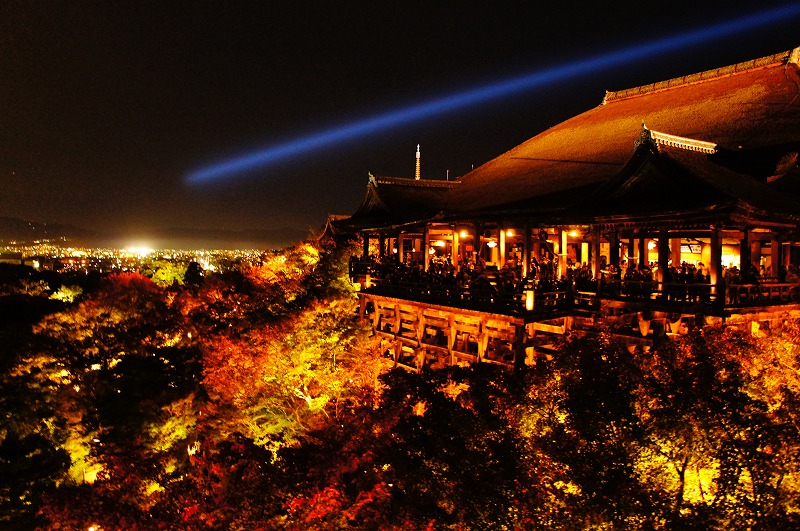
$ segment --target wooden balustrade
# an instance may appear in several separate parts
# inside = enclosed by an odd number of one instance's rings
[[[582,281],[577,289],[552,289],[557,285],[552,282],[539,282],[528,279],[516,284],[514,290],[503,289],[496,275],[488,275],[479,283],[474,282],[466,286],[457,283],[454,277],[435,278],[430,281],[416,281],[403,278],[388,280],[380,276],[380,268],[373,262],[357,262],[351,262],[351,275],[364,277],[369,274],[369,285],[365,289],[389,296],[443,305],[502,313],[542,312],[572,308],[597,308],[602,300],[633,301],[656,301],[660,305],[688,305],[707,304],[719,308],[782,305],[800,302],[800,286],[792,283],[781,283],[772,278],[758,284],[745,284],[717,285],[706,283],[684,283],[635,280],[616,280]],[[532,309],[525,309],[532,302]]]

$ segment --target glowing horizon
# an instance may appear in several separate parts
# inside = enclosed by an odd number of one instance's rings
[[[515,93],[532,90],[597,71],[641,60],[647,57],[685,48],[770,24],[786,18],[800,15],[800,4],[796,3],[716,24],[703,29],[691,31],[626,48],[604,53],[585,59],[533,72],[476,88],[448,95],[423,103],[356,120],[350,123],[297,138],[204,167],[189,174],[185,179],[188,184],[197,185],[260,168],[315,150],[358,138],[394,127],[508,96]]]

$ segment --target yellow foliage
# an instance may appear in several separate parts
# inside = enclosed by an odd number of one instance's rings
[[[286,441],[330,415],[336,416],[338,408],[347,401],[350,390],[373,387],[379,373],[378,362],[381,358],[373,348],[374,343],[356,321],[356,301],[348,298],[313,302],[286,321],[251,331],[246,338],[217,338],[205,346],[204,383],[220,414],[226,416],[225,421],[231,431],[239,431],[269,449],[279,434]]]
[[[63,447],[68,453],[70,457],[71,463],[68,473],[70,477],[74,482],[79,483],[86,482],[91,483],[96,479],[97,475],[102,469],[102,465],[91,459],[90,454],[91,450],[90,443],[92,436],[82,434],[77,426],[73,426]]]
[[[144,490],[144,495],[149,496],[159,491],[163,491],[165,489],[157,482],[153,481],[149,481],[145,483]]]
[[[147,432],[151,440],[150,446],[152,451],[159,452],[166,452],[178,445],[183,445],[186,440],[190,438],[197,421],[197,410],[194,393],[182,399],[177,400],[162,408],[161,422],[150,425]]]
[[[566,482],[559,480],[554,482],[553,486],[557,489],[567,494],[577,496],[581,495],[581,490],[580,486],[572,482]]]
[[[70,303],[74,302],[75,300],[83,294],[83,289],[79,286],[61,286],[61,288],[50,296],[51,299],[59,300],[63,302]]]
[[[456,400],[461,393],[469,390],[469,384],[465,382],[456,383],[458,382],[449,381],[447,384],[442,386],[439,390],[449,398],[452,400]]]

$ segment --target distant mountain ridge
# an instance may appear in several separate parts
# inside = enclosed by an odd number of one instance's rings
[[[100,238],[100,234],[71,225],[29,221],[18,218],[0,216],[0,243],[8,243],[13,241],[21,243],[31,243],[35,241],[44,239],[53,240],[91,240]]]
[[[171,228],[146,231],[137,234],[93,232],[73,225],[30,221],[17,218],[0,216],[0,246],[11,242],[27,244],[46,239],[55,244],[92,247],[115,247],[122,248],[135,244],[146,244],[153,248],[193,249],[282,248],[307,238],[309,232],[291,228],[265,229],[249,229],[238,231],[215,229]]]

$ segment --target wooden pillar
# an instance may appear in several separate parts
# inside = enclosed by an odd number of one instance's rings
[[[531,229],[530,224],[526,223],[523,229],[524,232],[523,237],[523,253],[522,276],[526,278],[530,269],[531,255],[532,248],[531,247]]]
[[[609,263],[615,266],[615,267],[619,267],[620,262],[619,233],[615,230],[610,233],[609,238]]]
[[[781,248],[781,242],[777,234],[773,233],[771,234],[770,249],[770,256],[771,276],[777,277],[779,272],[779,267],[781,263],[781,258],[780,254]]]
[[[627,249],[628,267],[630,267],[631,263],[635,261],[635,242],[634,233],[631,229],[631,234],[628,241]]]
[[[659,281],[664,282],[669,265],[670,251],[670,242],[668,230],[662,230],[659,232],[658,243],[658,259]]]
[[[600,279],[601,273],[600,247],[601,241],[601,233],[599,227],[596,226],[591,229],[592,240],[591,253],[592,266],[591,268],[594,280]]]
[[[483,256],[484,249],[482,244],[483,242],[483,236],[482,232],[483,228],[482,224],[475,222],[474,225],[474,237],[473,246],[475,254],[475,261],[474,265],[477,266]]]
[[[672,265],[678,267],[681,263],[681,238],[680,237],[676,238],[672,238],[670,241]]]
[[[502,269],[504,267],[506,259],[506,232],[502,224],[498,229],[498,253],[499,253],[497,262],[498,268]]]
[[[403,233],[401,232],[398,236],[397,240],[398,256],[398,263],[405,263],[404,242]]]
[[[363,232],[363,258],[366,260],[369,256],[369,234],[365,232],[364,234]]]
[[[458,271],[460,260],[460,235],[457,229],[454,225],[452,228],[452,244],[451,261],[454,268]]]
[[[638,247],[638,251],[637,264],[641,267],[649,264],[649,257],[647,234],[643,231],[639,233]]]
[[[740,263],[739,268],[742,274],[749,269],[751,262],[751,249],[750,244],[749,231],[747,227],[744,227],[743,231],[743,235],[740,244]]]
[[[558,253],[559,257],[558,274],[558,278],[566,277],[567,271],[567,244],[568,232],[560,229],[557,232],[559,236],[559,248]]]
[[[517,324],[518,325],[514,325],[515,336],[512,345],[512,349],[514,353],[514,368],[519,371],[524,368],[526,359],[525,348],[525,326]]]
[[[712,293],[716,294],[716,299],[719,304],[724,305],[725,299],[725,295],[724,291],[719,289],[719,285],[722,281],[722,241],[721,232],[718,227],[711,227],[710,247],[711,245],[710,254],[711,257],[709,266],[710,282],[712,286]]]
[[[756,240],[751,242],[751,262],[758,267],[761,263],[762,246],[760,240]]]
[[[422,238],[421,249],[423,254],[423,258],[424,270],[428,271],[430,263],[429,244],[429,226],[426,224],[424,228]]]
[[[379,256],[382,258],[386,256],[386,241],[384,233],[380,233],[379,236]]]

